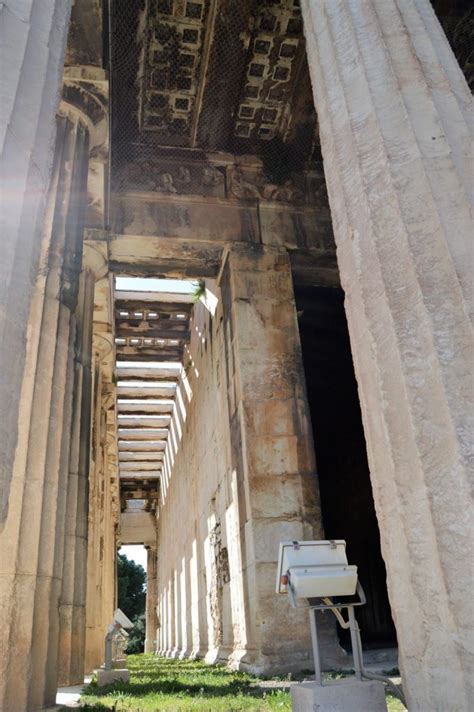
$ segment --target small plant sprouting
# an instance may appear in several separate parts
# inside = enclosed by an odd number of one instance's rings
[[[195,290],[193,293],[193,299],[194,303],[196,303],[204,296],[206,289],[204,280],[201,279],[197,281]]]

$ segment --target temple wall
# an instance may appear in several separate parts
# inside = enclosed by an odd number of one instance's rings
[[[185,374],[181,383],[162,478],[162,499],[158,514],[158,548],[159,652],[170,655],[201,655],[208,660],[227,659],[232,665],[260,673],[305,668],[310,664],[309,628],[306,614],[293,610],[274,593],[278,544],[282,540],[321,538],[322,530],[311,430],[307,405],[290,268],[286,250],[257,246],[250,248],[241,243],[226,255],[219,280],[222,290],[211,288],[219,300],[213,317],[202,303],[196,306],[189,354],[184,361]],[[322,639],[328,665],[335,662],[339,653],[332,628],[322,627]]]
[[[170,445],[166,454],[162,486],[162,499],[158,519],[158,535],[159,641],[159,651],[169,654],[196,654],[214,658],[226,658],[243,632],[236,616],[236,609],[239,605],[237,585],[228,581],[232,573],[235,578],[241,566],[235,544],[237,519],[236,504],[233,498],[230,452],[230,432],[226,398],[225,347],[224,343],[222,305],[220,300],[214,318],[202,302],[195,305],[189,354],[185,358],[185,374],[179,386],[178,406],[173,416]]]

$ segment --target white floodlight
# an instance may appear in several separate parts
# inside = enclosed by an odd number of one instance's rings
[[[304,599],[354,595],[357,587],[357,566],[349,565],[346,556],[346,545],[344,540],[332,540],[328,541],[304,541],[284,542],[280,543],[276,588],[277,593],[288,593],[292,605],[296,607],[296,599]]]
[[[119,623],[121,627],[126,629],[128,628],[132,628],[133,624],[130,620],[121,610],[122,609],[117,608],[114,613],[114,622]]]

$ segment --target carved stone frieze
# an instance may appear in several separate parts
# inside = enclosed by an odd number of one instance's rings
[[[219,197],[225,197],[225,169],[202,162],[191,162],[184,164],[175,160],[147,160],[131,162],[124,167],[117,182],[118,191],[140,190],[168,194],[176,194],[191,195],[195,194]]]
[[[305,195],[304,176],[298,176],[300,185],[299,187],[293,178],[289,178],[281,185],[270,182],[262,168],[253,168],[247,169],[239,164],[236,164],[228,168],[230,190],[231,196],[241,199],[255,198],[267,201],[273,201],[291,204],[301,204],[305,202]]]
[[[312,201],[324,186],[324,177],[317,170],[307,174],[290,175],[280,185],[270,180],[261,162],[254,159],[247,161],[242,156],[237,160],[224,162],[217,164],[200,161],[191,161],[185,164],[175,160],[150,160],[129,162],[123,169],[117,181],[117,192],[152,192],[171,195],[194,195],[244,200],[252,199],[299,205]]]

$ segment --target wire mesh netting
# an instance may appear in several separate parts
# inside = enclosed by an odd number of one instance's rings
[[[202,160],[204,151],[258,156],[264,164],[266,177],[275,185],[283,186],[292,174],[301,172],[309,163],[320,160],[315,114],[306,58],[298,0],[196,0],[192,2],[185,0],[115,0],[112,6],[112,49],[113,167],[115,186],[124,180],[123,165],[133,162],[153,161],[171,156],[189,161]],[[190,172],[183,169],[180,176],[173,176],[174,187],[185,192],[193,187]],[[210,169],[205,177],[205,183],[217,185],[221,180],[219,173]],[[124,177],[126,181],[142,180],[137,171]],[[154,189],[151,178],[145,188]],[[154,166],[147,165],[151,177]]]
[[[200,194],[216,197],[252,198],[319,205],[327,216],[327,200],[315,112],[307,63],[301,13],[297,0],[111,0],[112,100],[112,187],[115,192],[127,190],[153,191],[171,194]],[[474,9],[470,0],[431,0],[470,86],[474,84]]]
[[[471,91],[474,91],[474,6],[471,0],[432,0],[433,6],[466,79]]]

